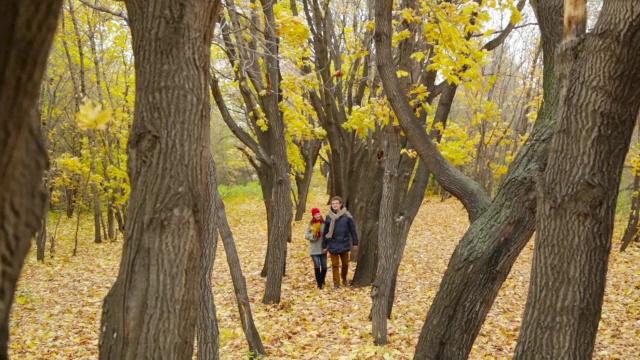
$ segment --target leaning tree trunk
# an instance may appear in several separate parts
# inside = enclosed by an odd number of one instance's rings
[[[141,357],[164,359],[186,359],[192,357],[199,302],[199,276],[202,260],[203,227],[206,222],[201,210],[201,199],[207,196],[210,152],[209,143],[210,101],[208,90],[208,73],[210,61],[210,47],[217,0],[160,0],[150,1],[131,0],[126,2],[132,35],[136,75],[136,106],[129,144],[129,172],[131,188],[122,258],[117,279],[104,301],[100,340],[100,359],[133,359]]]
[[[626,229],[622,239],[622,243],[620,249],[621,252],[625,250],[632,241],[638,241],[638,223],[640,216],[640,172],[637,168],[637,164],[634,164],[633,175],[634,173],[634,178],[632,190],[632,195],[631,208],[629,213],[629,217]],[[638,139],[640,139],[640,128],[637,134]]]
[[[553,359],[567,358],[586,359],[592,357],[602,307],[618,189],[624,162],[640,105],[640,69],[637,65],[640,57],[640,3],[634,1],[613,0],[605,1],[594,30],[584,35],[586,16],[582,8],[565,9],[565,39],[557,53],[557,64],[560,76],[560,108],[557,126],[551,146],[554,150],[549,156],[548,165],[538,184],[538,229],[527,302],[515,355],[516,359],[546,358]],[[587,6],[583,0],[578,6]]]
[[[632,191],[632,199],[628,222],[625,232],[623,236],[620,251],[625,251],[628,246],[634,238],[637,242],[638,236],[638,223],[640,216],[640,172],[634,168],[634,179]]]
[[[9,316],[16,284],[32,239],[40,225],[46,199],[42,183],[43,174],[48,166],[48,158],[40,130],[40,120],[37,115],[37,105],[41,82],[62,1],[6,0],[0,4],[0,185],[0,247],[3,257],[0,273],[0,358],[8,359]]]
[[[379,70],[392,104],[411,142],[441,185],[451,192],[462,201],[474,221],[455,251],[423,328],[416,352],[415,358],[466,358],[485,317],[516,257],[533,232],[535,221],[535,174],[544,164],[557,102],[551,67],[545,68],[545,103],[530,141],[511,166],[509,174],[491,205],[481,191],[439,160],[438,153],[431,159],[427,155],[433,152],[427,142],[421,141],[420,130],[415,122],[406,121],[412,117],[411,110],[398,92],[395,83],[393,69],[389,63],[390,16],[391,4],[386,1],[379,1],[376,16],[376,40]],[[553,56],[553,46],[559,42],[561,25],[552,23],[562,6],[561,1],[543,3],[544,15],[540,21],[546,46],[545,59]]]
[[[530,139],[519,152],[489,208],[469,227],[453,254],[423,326],[414,359],[432,359],[439,358],[466,359],[482,324],[513,264],[535,229],[536,200],[535,193],[535,184],[539,169],[544,168],[557,112],[558,97],[553,72],[553,57],[555,48],[561,38],[562,24],[556,14],[562,11],[562,0],[542,2],[536,10],[541,30],[545,61],[544,68],[544,101]]]
[[[242,327],[252,356],[267,355],[252,316],[251,307],[247,289],[245,277],[243,276],[240,261],[231,230],[227,220],[226,213],[223,200],[217,188],[217,177],[215,174],[215,164],[214,167],[214,174],[212,178],[213,186],[215,190],[214,195],[217,219],[218,230],[222,239],[232,279]]]

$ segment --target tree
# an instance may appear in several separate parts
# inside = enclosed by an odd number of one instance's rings
[[[203,199],[208,196],[210,149],[209,141],[210,101],[208,86],[211,41],[218,0],[159,0],[152,2],[132,0],[126,3],[131,28],[135,60],[136,98],[134,118],[129,141],[129,174],[131,182],[131,194],[122,259],[117,279],[104,301],[100,340],[100,358],[105,359],[136,358],[142,356],[158,358],[187,358],[192,357],[199,302],[201,255],[208,218],[203,212]]]
[[[634,155],[631,162],[632,172],[634,178],[632,188],[631,205],[627,225],[622,240],[620,251],[625,251],[629,244],[633,241],[638,241],[638,222],[640,218],[640,160],[638,157],[638,152],[637,148],[638,144],[636,144],[636,148],[634,148]],[[638,133],[638,137],[640,137],[640,130]]]
[[[490,251],[496,251],[498,257],[511,253],[502,253],[500,239],[509,234],[504,232],[505,228],[522,214],[512,210],[521,208],[529,199],[520,195],[520,191],[528,189],[533,192],[530,180],[534,175],[524,173],[530,161],[539,161],[533,154],[544,154],[535,146],[533,153],[524,153],[518,162],[514,161],[511,180],[505,180],[502,188],[511,188],[491,202],[480,186],[465,176],[444,159],[428,136],[403,92],[403,88],[396,74],[396,69],[392,61],[391,42],[392,38],[391,17],[391,2],[380,1],[376,7],[376,45],[378,70],[387,96],[397,118],[407,137],[426,167],[443,187],[460,199],[467,209],[472,225],[453,256],[429,315],[416,350],[416,358],[445,356],[465,358],[504,278],[498,277],[485,277],[486,272],[491,272],[495,264],[482,260],[475,262],[466,261],[470,254],[477,259],[497,257]],[[482,45],[482,49],[492,49],[499,45],[515,26],[515,22],[511,21],[501,34]],[[513,232],[515,246],[524,246],[533,231],[533,222],[524,233]],[[459,78],[449,70],[451,81],[438,86],[446,88],[449,93],[448,102],[453,99]],[[469,314],[468,307],[481,305],[477,313]],[[506,260],[507,274],[515,258]],[[376,284],[386,292],[390,285]],[[472,17],[465,20],[472,26],[476,21]],[[466,255],[459,252],[461,247],[468,247]],[[488,243],[487,247],[478,248],[477,243]],[[470,33],[465,30],[463,38],[471,38]],[[434,346],[426,345],[426,338],[433,342]],[[447,106],[437,109],[448,113]],[[519,1],[518,8],[522,8],[525,2]],[[452,319],[460,317],[461,325]],[[385,335],[378,330],[375,337],[381,336]],[[478,291],[470,290],[471,283]],[[459,74],[465,74],[465,65]],[[373,302],[384,304],[381,299]],[[491,217],[484,218],[488,214],[491,209]],[[425,348],[432,353],[427,356]],[[384,311],[377,311],[379,317]],[[498,217],[501,221],[494,221]]]
[[[640,55],[640,3],[612,0],[605,1],[594,29],[586,34],[586,1],[565,1],[564,24],[564,38],[555,57],[560,89],[560,108],[547,165],[538,183],[538,228],[527,302],[515,356],[516,359],[543,358],[591,358],[602,307],[618,189],[624,161],[640,106],[640,70],[637,66],[637,60]]]
[[[8,359],[9,318],[15,287],[34,234],[40,227],[46,198],[42,185],[43,172],[48,168],[48,158],[40,131],[40,122],[37,109],[40,87],[61,4],[60,0],[43,2],[28,0],[24,1],[3,1],[0,7],[0,181],[3,185],[0,189],[0,250],[3,254],[0,272],[1,289],[0,294],[0,358]]]
[[[217,189],[217,178],[214,164],[213,168],[212,183],[215,187],[214,198],[217,215],[217,222],[219,234],[222,239],[231,275],[237,302],[241,323],[252,357],[257,357],[266,354],[262,341],[254,322],[245,279],[242,273],[240,261],[231,230],[227,220],[225,208],[220,193]]]

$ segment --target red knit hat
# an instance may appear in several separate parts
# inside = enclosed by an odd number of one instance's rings
[[[319,208],[313,208],[311,211],[312,216],[321,212]]]

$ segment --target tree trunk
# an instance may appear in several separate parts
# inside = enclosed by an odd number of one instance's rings
[[[554,15],[562,11],[562,0],[541,2],[536,11],[541,30],[544,53],[544,101],[531,136],[516,157],[489,208],[468,229],[453,254],[428,314],[416,348],[415,359],[432,359],[439,358],[466,359],[477,335],[492,304],[518,255],[533,233],[535,226],[536,199],[535,194],[535,181],[540,169],[544,168],[557,112],[558,97],[553,72],[553,56],[556,45],[560,42],[562,29],[560,18]]]
[[[77,188],[70,188],[67,186],[65,186],[66,209],[66,213],[68,218],[72,218],[74,213],[75,207],[75,198],[77,194]]]
[[[351,285],[355,287],[370,286],[374,279],[379,257],[378,251],[380,202],[383,194],[383,177],[385,170],[385,158],[387,149],[383,148],[383,140],[377,141],[372,139],[372,143],[369,145],[371,150],[364,150],[360,155],[367,156],[359,162],[354,162],[352,169],[356,169],[358,177],[354,179],[354,184],[360,186],[355,188],[352,194],[352,204],[348,211],[353,211],[353,216],[356,221],[359,241],[359,249],[353,258],[358,259]],[[373,137],[382,138],[379,130]]]
[[[291,240],[291,225],[292,215],[291,186],[289,175],[290,166],[286,149],[285,128],[283,118],[278,105],[281,97],[280,91],[280,73],[278,61],[278,39],[275,32],[275,17],[273,9],[276,0],[262,0],[262,5],[265,21],[265,35],[267,54],[265,59],[267,83],[272,87],[262,99],[263,108],[269,122],[267,134],[270,140],[271,152],[274,161],[273,170],[274,174],[273,181],[273,188],[271,196],[270,220],[268,245],[267,274],[265,293],[263,299],[263,303],[280,303],[281,285],[285,267],[287,242]]]
[[[217,176],[215,176],[215,164],[214,167],[214,176],[211,178],[214,184],[215,193],[214,193],[218,230],[222,239],[232,279],[242,326],[252,357],[257,357],[260,355],[267,355],[252,316],[251,307],[246,284],[246,280],[242,273],[241,265],[231,230],[227,220],[225,208],[220,194],[217,188]]]
[[[43,182],[43,186],[45,193],[45,197],[43,214],[42,219],[39,230],[38,230],[36,239],[37,255],[37,260],[43,262],[45,258],[46,241],[48,234],[47,232],[49,215],[50,197],[50,190],[48,186],[48,180],[46,174]]]
[[[134,119],[129,142],[129,173],[131,188],[122,258],[117,279],[104,301],[100,340],[100,359],[134,359],[142,357],[161,359],[187,359],[192,357],[198,312],[204,229],[207,220],[201,210],[203,198],[207,196],[210,153],[210,99],[208,91],[208,76],[210,61],[210,48],[217,0],[157,0],[153,1],[127,0],[126,4],[132,33],[136,75],[136,99]]]
[[[46,199],[41,178],[48,165],[48,158],[41,133],[37,107],[41,82],[61,5],[61,1],[8,0],[0,2],[0,185],[0,250],[3,254],[0,272],[1,289],[0,294],[0,359],[8,359],[9,318],[15,287],[33,236],[40,227]]]
[[[632,195],[631,208],[629,213],[629,217],[626,229],[622,239],[622,243],[620,249],[621,252],[625,251],[631,241],[638,241],[638,223],[640,216],[640,172],[637,168],[637,164],[634,164],[633,169],[634,178],[632,190]],[[640,128],[637,133],[637,138],[640,139]]]
[[[621,252],[625,250],[634,238],[637,242],[638,234],[638,223],[640,215],[640,172],[634,169],[634,179],[632,193],[632,199],[628,222],[625,232],[623,236],[622,243],[620,250]]]
[[[115,213],[114,211],[112,199],[108,199],[107,214],[107,222],[108,236],[109,240],[113,240],[112,241],[116,239],[115,222]]]
[[[298,197],[298,203],[295,215],[295,221],[299,221],[302,220],[306,207],[307,200],[315,165],[318,157],[322,141],[317,139],[306,141],[307,145],[303,148],[303,154],[305,161],[305,166],[304,175],[296,174],[296,181]]]
[[[546,358],[591,358],[602,307],[617,195],[622,169],[640,105],[640,71],[637,61],[640,56],[640,3],[620,0],[605,1],[594,30],[584,35],[584,18],[577,17],[567,20],[567,14],[575,15],[576,11],[565,11],[565,39],[556,53],[560,87],[560,109],[547,166],[538,184],[538,229],[527,302],[515,355],[515,359]],[[584,4],[576,4],[578,14]]]
[[[428,172],[424,163],[419,163],[416,169],[416,160],[400,153],[400,149],[404,147],[400,141],[407,141],[399,135],[399,128],[389,131],[387,143],[383,192],[382,200],[380,204],[378,248],[378,262],[375,277],[372,282],[372,306],[371,310],[372,328],[375,345],[383,345],[388,343],[387,336],[387,320],[391,315],[395,293],[397,276],[410,228],[422,202],[430,174]],[[415,177],[411,180],[415,168]],[[436,135],[437,131],[433,131],[432,135]]]
[[[101,229],[102,211],[101,212],[100,199],[97,187],[94,183],[91,186],[93,201],[92,200],[93,205],[94,219],[94,243],[102,243]]]
[[[202,240],[202,260],[200,272],[200,300],[197,330],[198,352],[198,359],[211,360],[215,360],[219,359],[219,331],[213,294],[212,289],[212,275],[216,252],[217,244],[217,210],[216,202],[217,186],[215,170],[215,165],[212,158],[210,158],[209,171],[208,177],[209,183],[206,190],[206,195],[202,200],[201,206],[204,220],[202,229],[203,233]]]

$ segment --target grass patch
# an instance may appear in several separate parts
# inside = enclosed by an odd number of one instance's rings
[[[257,199],[262,200],[263,198],[262,190],[260,186],[259,182],[255,181],[242,185],[233,185],[229,186],[225,185],[219,185],[218,188],[223,199],[226,200],[253,200]]]

